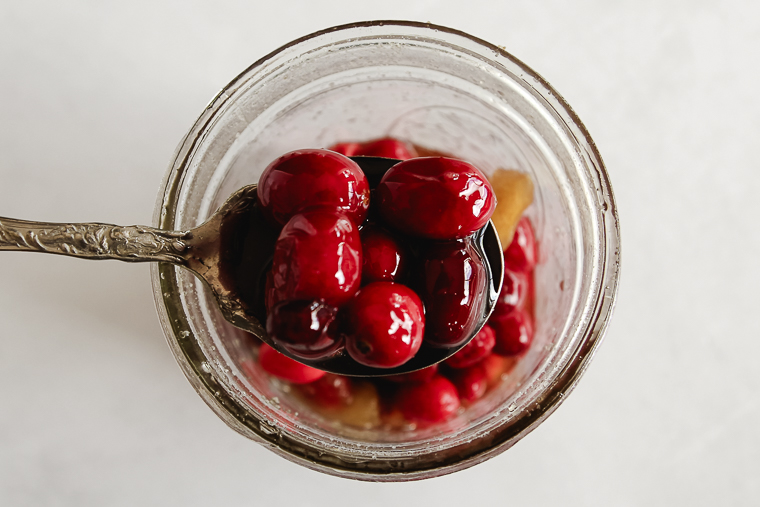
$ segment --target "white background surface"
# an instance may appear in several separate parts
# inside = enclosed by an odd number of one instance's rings
[[[366,484],[324,476],[291,464],[229,430],[199,399],[178,369],[164,341],[153,307],[148,266],[3,252],[0,267],[0,506],[204,505],[330,506],[429,505],[757,505],[760,488],[760,326],[759,322],[760,184],[757,149],[760,132],[760,7],[753,1],[479,1],[303,1],[125,2],[0,0],[0,215],[37,220],[150,224],[157,189],[176,145],[217,90],[255,60],[296,37],[336,24],[369,19],[412,19],[455,27],[504,47],[547,78],[574,107],[596,141],[610,172],[622,223],[622,278],[617,309],[605,341],[579,387],[549,420],[507,453],[479,466],[444,478],[408,484]]]

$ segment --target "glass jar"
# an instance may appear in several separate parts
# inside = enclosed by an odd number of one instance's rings
[[[535,186],[534,204],[528,209],[541,250],[535,274],[535,336],[533,345],[504,382],[472,406],[445,423],[423,429],[393,431],[344,427],[307,409],[288,393],[288,386],[249,367],[256,355],[249,336],[225,322],[203,284],[187,270],[164,264],[154,265],[152,273],[156,304],[168,343],[188,379],[210,408],[232,428],[302,466],[342,477],[376,481],[400,481],[434,477],[475,465],[511,447],[552,413],[575,385],[598,347],[610,317],[617,289],[619,262],[618,221],[610,183],[597,149],[575,113],[542,77],[500,48],[456,30],[415,22],[379,21],[335,27],[301,38],[264,57],[238,76],[215,97],[180,144],[163,185],[154,214],[156,227],[183,231],[202,223],[234,190],[257,181],[265,166],[278,156],[293,149],[326,147],[333,143],[393,136],[470,161],[488,174],[498,168],[513,168],[530,174]]]

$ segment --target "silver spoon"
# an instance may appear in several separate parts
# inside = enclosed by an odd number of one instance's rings
[[[249,332],[283,353],[305,364],[337,374],[369,377],[408,373],[442,361],[455,353],[473,338],[486,322],[494,307],[501,286],[503,274],[503,255],[498,236],[491,221],[472,237],[472,245],[484,261],[489,281],[482,308],[478,309],[480,318],[471,335],[459,346],[444,349],[424,345],[414,358],[403,365],[392,369],[378,369],[359,364],[345,354],[317,360],[306,360],[295,356],[272,341],[262,326],[263,314],[249,295],[241,294],[228,268],[231,245],[229,230],[242,223],[257,236],[252,238],[260,258],[271,258],[277,233],[265,225],[256,208],[256,184],[244,187],[233,193],[217,211],[203,224],[187,231],[168,231],[145,226],[120,226],[98,223],[68,224],[26,221],[0,217],[0,250],[42,252],[96,260],[111,259],[129,262],[166,262],[187,268],[207,284],[213,294],[224,318],[236,327]],[[371,188],[375,187],[384,173],[399,160],[374,157],[353,157],[367,175]]]

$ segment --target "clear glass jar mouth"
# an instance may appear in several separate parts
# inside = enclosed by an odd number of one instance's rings
[[[456,40],[458,48],[518,76],[525,88],[551,112],[573,140],[579,167],[586,171],[589,184],[585,191],[595,199],[595,226],[598,232],[593,254],[595,260],[591,288],[584,301],[585,317],[580,319],[581,327],[573,331],[580,337],[572,349],[564,352],[567,357],[534,394],[531,404],[502,424],[481,425],[459,441],[451,441],[442,459],[434,461],[418,460],[411,464],[408,460],[392,458],[384,462],[358,457],[354,461],[330,453],[301,434],[284,432],[274,421],[253,414],[242,400],[243,394],[230,389],[229,385],[218,377],[206,350],[196,340],[190,316],[185,312],[177,268],[167,265],[153,265],[152,274],[156,304],[168,343],[185,375],[207,404],[228,424],[243,435],[267,445],[286,458],[313,469],[345,477],[377,481],[411,480],[441,475],[474,465],[510,447],[552,413],[572,390],[587,367],[604,334],[613,309],[619,278],[619,224],[611,186],[601,158],[592,139],[572,109],[543,78],[504,50],[460,31],[425,23],[398,21],[370,21],[333,27],[298,39],[278,49],[256,62],[230,82],[212,101],[180,144],[167,174],[155,209],[154,222],[159,228],[176,229],[177,214],[182,205],[181,191],[199,144],[236,94],[254,78],[257,70],[270,64],[279,57],[331,34],[356,32],[353,39],[382,37],[377,31],[387,30],[385,37],[400,37],[394,31],[407,30],[401,37],[435,40],[438,35]],[[376,30],[370,33],[357,33],[364,29]]]

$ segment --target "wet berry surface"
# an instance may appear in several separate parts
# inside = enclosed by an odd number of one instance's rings
[[[370,191],[366,176],[356,163],[347,157],[328,150],[297,150],[284,155],[275,160],[266,168],[259,181],[257,191],[258,200],[265,215],[283,226],[293,215],[308,209],[322,206],[342,211],[358,226],[363,222],[368,212]]]
[[[445,361],[446,365],[452,368],[465,368],[473,365],[481,361],[489,355],[494,348],[496,340],[493,328],[486,324],[469,343],[456,353]]]
[[[272,303],[294,300],[322,300],[333,306],[340,306],[350,300],[359,288],[361,279],[361,242],[358,229],[345,215],[334,210],[318,209],[294,215],[283,228],[276,242],[273,260]]]
[[[315,300],[295,300],[293,301],[284,301],[275,305],[271,310],[267,318],[266,327],[267,332],[272,339],[292,353],[300,357],[309,358],[316,358],[326,356],[337,351],[341,345],[341,339],[338,332],[338,324],[337,319],[338,309]]]
[[[375,226],[368,225],[361,232],[361,237],[363,257],[362,270],[362,283],[366,284],[378,281],[400,281],[405,272],[409,259],[409,253],[399,239]]]
[[[523,217],[519,221],[515,230],[514,237],[512,241],[505,251],[504,258],[506,268],[520,272],[531,272],[537,263],[537,250],[534,232],[531,223],[527,218]]]
[[[414,292],[404,285],[388,282],[376,282],[362,288],[345,310],[346,347],[350,356],[361,364],[382,368],[391,368],[403,364],[416,354],[422,343],[425,326],[425,317],[422,302]]]
[[[527,300],[527,293],[530,283],[530,277],[528,273],[516,271],[506,268],[504,274],[502,289],[497,300],[497,311],[501,313],[505,313],[517,308],[522,308]]]
[[[262,344],[259,349],[259,354],[258,358],[260,366],[264,371],[277,378],[296,384],[304,384],[316,381],[326,374],[324,371],[307,366],[292,359],[278,352],[266,344]]]
[[[471,245],[465,242],[450,242],[431,245],[427,250],[420,272],[420,294],[425,304],[428,323],[427,340],[436,345],[443,346],[456,346],[472,335],[482,316],[472,310],[481,307],[486,296],[486,287],[487,281],[485,268],[482,261]]]
[[[496,206],[496,200],[490,185],[483,173],[470,164],[459,160],[441,157],[427,157],[407,160],[392,167],[383,177],[376,191],[379,211],[386,224],[406,234],[437,240],[450,240],[463,238],[486,225]]]
[[[413,422],[434,423],[443,421],[456,412],[460,405],[459,393],[450,380],[440,375],[437,375],[425,382],[412,382],[401,387],[397,394],[397,403],[406,419]]]
[[[498,355],[507,356],[518,355],[526,351],[532,342],[533,336],[533,328],[530,316],[522,310],[515,310],[509,313],[493,315],[489,321],[489,325],[493,328],[495,336],[495,345],[492,351]]]

